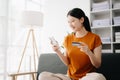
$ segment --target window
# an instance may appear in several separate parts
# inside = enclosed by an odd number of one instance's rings
[[[0,1],[0,19],[0,64],[1,62],[0,71],[0,80],[9,80],[8,73],[13,72],[17,72],[18,68],[18,67],[22,53],[24,47],[27,34],[28,30],[28,28],[24,28],[26,27],[22,25],[20,21],[21,17],[21,14],[23,10],[28,10],[41,11],[42,7],[42,0],[6,0],[4,1]],[[31,65],[32,65],[31,54],[32,53],[30,45],[28,45],[26,52],[26,53],[30,53],[25,55],[25,57],[26,57],[22,64],[21,69],[21,71],[29,71],[33,69],[32,67],[27,67]],[[34,30],[36,31],[35,32],[37,39],[39,39],[40,33],[40,29],[38,28]],[[20,79],[25,79],[27,80],[28,78],[23,77]],[[39,40],[37,40],[38,44],[39,44]],[[40,48],[39,46],[37,47]]]

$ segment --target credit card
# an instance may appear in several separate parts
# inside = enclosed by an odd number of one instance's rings
[[[72,46],[79,46],[82,45],[78,42],[72,42]]]

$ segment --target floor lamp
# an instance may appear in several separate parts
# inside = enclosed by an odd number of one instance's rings
[[[32,40],[33,44],[32,42],[33,52],[34,65],[34,69],[36,72],[36,59],[39,59],[38,58],[38,51],[36,42],[35,38],[34,29],[37,25],[38,26],[42,27],[43,23],[43,14],[41,12],[35,11],[24,11],[22,14],[22,23],[26,26],[30,26],[30,29],[29,29],[27,37],[24,48],[23,49],[22,55],[19,65],[17,73],[19,73],[21,66],[25,53],[28,43],[28,42],[30,38],[30,34],[32,36]],[[37,58],[36,57],[37,55]]]

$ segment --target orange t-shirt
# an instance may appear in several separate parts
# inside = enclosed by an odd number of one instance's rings
[[[97,47],[101,45],[101,40],[99,36],[93,33],[89,32],[83,37],[81,38],[76,38],[73,32],[73,34],[70,34],[66,36],[63,44],[67,51],[68,55],[69,64],[68,66],[68,70],[67,72],[70,77],[75,80],[77,80],[82,77],[86,75],[86,73],[90,72],[95,71],[95,67],[91,64],[91,62],[89,58],[84,52],[80,51],[80,49],[78,47],[74,46],[72,46],[72,42],[82,42],[86,43],[91,51],[92,51]]]

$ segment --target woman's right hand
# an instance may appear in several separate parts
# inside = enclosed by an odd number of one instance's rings
[[[51,40],[51,43],[53,51],[57,52],[61,50],[60,49],[58,42],[55,42],[58,44],[53,44]]]
[[[60,49],[59,45],[52,45],[52,49],[56,52],[59,52],[60,50]]]

